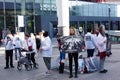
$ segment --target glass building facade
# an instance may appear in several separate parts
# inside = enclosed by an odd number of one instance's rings
[[[42,30],[43,29],[47,29],[50,31],[48,32],[53,32],[54,29],[55,28],[57,27],[57,23],[56,0],[0,0],[0,28],[1,30],[6,29],[10,29],[12,33],[16,33],[15,32],[20,30],[21,31],[34,32],[38,32]],[[118,8],[119,5],[114,4],[100,3],[87,2],[76,0],[72,1],[72,0],[69,1],[70,19],[70,25],[75,25],[73,26],[79,27],[81,26],[85,29],[89,26],[94,28],[94,26],[97,22],[98,25],[102,23],[108,26],[108,25],[110,21],[111,27],[110,29],[116,30],[120,30],[120,19],[118,14],[119,10]],[[25,18],[25,26],[21,28],[18,28],[18,23],[17,16],[19,15],[23,15]],[[53,36],[53,34],[50,35]],[[52,27],[53,29],[51,29]]]
[[[110,13],[111,17],[117,17],[117,5],[113,4],[98,3],[87,2],[77,1],[70,1],[70,11],[71,15],[80,16],[86,16],[101,17],[105,17],[109,16],[109,15],[108,11],[109,12],[108,10],[110,7],[111,11]]]
[[[18,30],[18,22],[17,17],[18,15],[22,15],[26,17],[27,22],[24,27],[25,28],[22,28],[20,29],[25,31],[25,29],[30,32],[35,32],[35,16],[40,15],[56,15],[56,7],[55,0],[0,0],[0,29],[10,29],[13,33]]]

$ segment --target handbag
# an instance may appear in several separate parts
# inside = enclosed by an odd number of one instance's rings
[[[108,50],[107,49],[106,54],[109,58],[110,54],[111,56],[112,54],[111,50]]]

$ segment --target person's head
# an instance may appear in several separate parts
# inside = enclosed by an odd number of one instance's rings
[[[8,36],[7,35],[7,40],[11,40],[12,39]]]
[[[83,31],[82,27],[79,27],[79,32],[82,33]]]
[[[91,27],[87,28],[87,32],[91,32],[91,28],[89,28]]]
[[[95,26],[95,31],[99,31],[99,27],[97,26]]]
[[[28,39],[30,36],[28,33],[25,33],[25,39]]]
[[[101,36],[105,36],[105,26],[104,25],[100,25],[99,30],[99,32],[103,35]]]
[[[46,30],[43,34],[44,37],[48,37],[48,32]]]
[[[75,35],[75,28],[74,27],[70,27],[70,35]]]
[[[59,33],[58,35],[57,33],[56,38],[59,39],[60,37]]]

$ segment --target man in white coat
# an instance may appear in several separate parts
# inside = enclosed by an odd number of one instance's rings
[[[8,69],[10,64],[11,69],[12,68],[14,68],[13,63],[13,36],[11,34],[7,34],[7,36],[5,38],[5,54],[6,66],[5,65],[4,69]]]
[[[24,49],[28,51],[28,53],[26,53],[26,55],[28,58],[28,60],[32,61],[32,62],[34,66],[34,68],[38,68],[36,67],[35,54],[36,48],[35,50],[34,44],[35,44],[33,40],[31,39],[29,34],[25,34],[25,43],[22,45],[24,45]],[[30,52],[30,53],[29,54],[29,52]]]
[[[43,33],[44,39],[41,43],[41,47],[40,50],[42,54],[43,58],[43,59],[48,70],[46,73],[46,74],[50,74],[51,64],[52,50],[52,43],[50,37],[48,36],[48,32],[47,31]]]

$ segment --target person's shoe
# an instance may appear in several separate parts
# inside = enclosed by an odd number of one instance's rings
[[[109,71],[105,69],[102,71],[107,72]]]
[[[52,73],[48,71],[44,73],[46,74],[44,75],[50,75]]]
[[[105,70],[100,71],[100,73],[106,73],[108,71],[104,69]]]
[[[51,74],[51,72],[49,71],[47,71],[46,74]]]
[[[69,78],[72,78],[73,76],[74,75],[70,75]]]
[[[37,69],[39,68],[35,65],[37,64],[34,64],[34,68]]]
[[[75,74],[75,78],[78,78],[77,74],[76,76]]]
[[[4,67],[4,69],[9,69],[9,67]]]
[[[11,66],[11,68],[14,68],[14,66]]]

